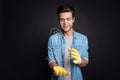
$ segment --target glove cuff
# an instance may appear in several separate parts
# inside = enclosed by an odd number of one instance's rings
[[[79,58],[78,64],[81,64],[82,60],[83,59]]]

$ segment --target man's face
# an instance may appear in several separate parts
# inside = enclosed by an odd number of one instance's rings
[[[59,14],[59,19],[60,25],[62,29],[64,32],[68,32],[72,29],[74,21],[74,18],[72,16],[72,12],[64,12]]]

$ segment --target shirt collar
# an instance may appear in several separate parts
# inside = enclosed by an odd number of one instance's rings
[[[73,28],[73,38],[76,39],[77,39],[77,35],[75,30]],[[61,37],[65,38],[64,37],[62,30],[61,32],[60,30]]]

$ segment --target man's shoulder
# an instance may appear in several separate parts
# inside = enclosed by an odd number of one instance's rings
[[[61,34],[59,33],[61,32],[58,32],[54,34],[49,37],[49,40],[52,40],[53,42],[60,39]]]
[[[50,38],[55,38],[60,36],[60,33],[58,32],[50,36]]]
[[[78,32],[75,32],[75,38],[79,41],[84,45],[88,43],[88,40],[86,35]]]
[[[48,42],[52,44],[50,45],[59,45],[60,43],[61,38],[60,37],[60,33],[58,33],[60,32],[56,33],[50,36]]]
[[[88,37],[84,34],[79,32],[75,32],[75,36],[85,38],[86,38]]]

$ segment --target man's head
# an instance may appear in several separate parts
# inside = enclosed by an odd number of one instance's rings
[[[58,16],[59,22],[61,27],[64,32],[68,32],[72,30],[70,29],[72,29],[75,18],[75,12],[71,5],[67,4],[63,4],[59,6],[56,13]]]
[[[56,13],[58,16],[59,19],[59,14],[62,13],[67,12],[71,12],[72,14],[73,19],[75,16],[75,11],[71,5],[67,4],[61,4],[58,8]]]

